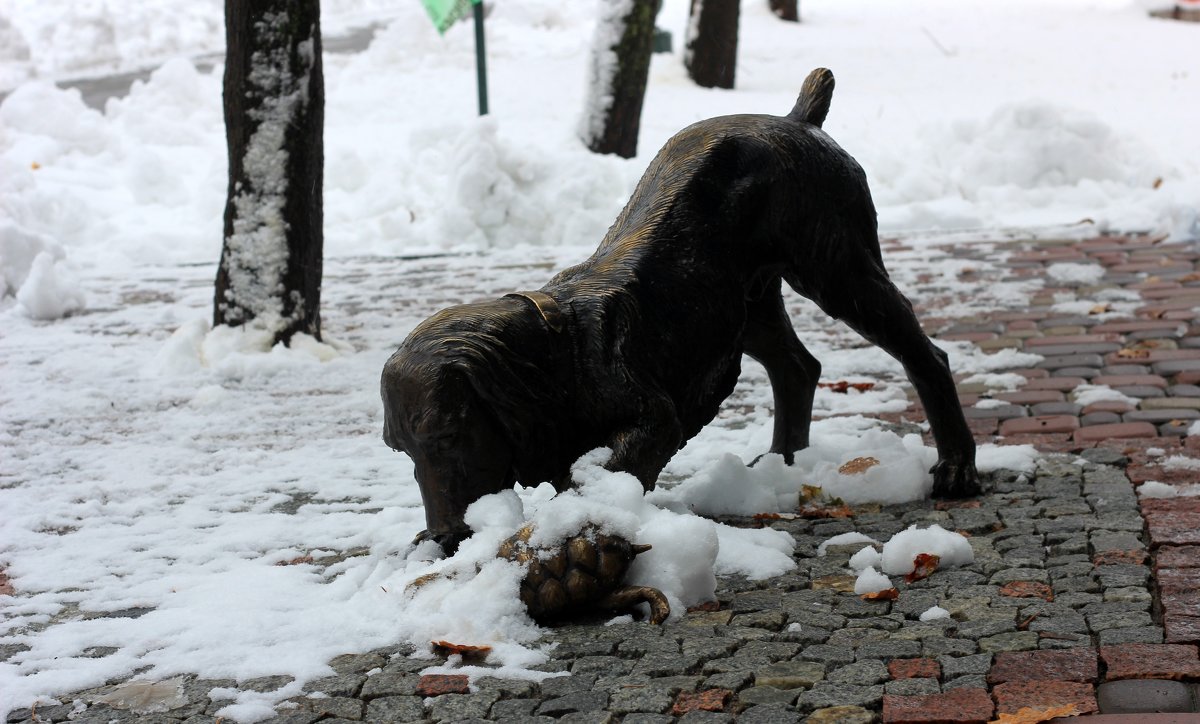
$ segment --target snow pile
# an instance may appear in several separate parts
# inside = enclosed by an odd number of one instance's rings
[[[960,534],[948,531],[935,524],[921,530],[916,524],[893,536],[884,546],[882,552],[882,570],[889,575],[904,575],[914,571],[914,557],[922,553],[940,556],[939,568],[968,565],[974,561],[974,553],[967,539]]]
[[[874,567],[869,566],[860,572],[855,582],[853,591],[857,595],[861,595],[873,593],[894,588],[888,576],[876,571]]]
[[[1100,402],[1118,402],[1136,405],[1138,400],[1122,393],[1106,385],[1098,385],[1082,384],[1075,388],[1071,395],[1072,401],[1084,407]]]
[[[1106,270],[1100,264],[1055,263],[1048,266],[1046,270],[1047,274],[1050,278],[1060,282],[1083,284],[1094,284],[1104,277]]]
[[[272,376],[298,366],[327,362],[342,353],[351,351],[343,344],[333,340],[321,342],[304,333],[295,333],[289,345],[272,344],[279,322],[269,318],[238,326],[219,325],[213,329],[207,320],[195,319],[180,326],[146,365],[146,372],[151,375],[166,377],[191,375],[205,368],[212,368],[223,378],[237,379],[255,376]]]
[[[939,606],[933,606],[920,614],[919,620],[923,622],[946,619],[950,618],[951,616],[949,611]]]
[[[85,298],[74,271],[66,262],[62,248],[39,234],[24,231],[11,223],[0,221],[0,306],[8,298],[14,298],[23,313],[37,320],[51,320],[60,318],[85,306]]]

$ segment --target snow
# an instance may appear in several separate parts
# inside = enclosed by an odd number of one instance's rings
[[[940,556],[939,569],[970,564],[974,559],[973,551],[967,539],[960,534],[948,531],[935,524],[923,530],[915,525],[894,535],[884,546],[882,552],[882,571],[890,575],[902,575],[914,571],[914,558],[922,553]]]
[[[855,581],[854,592],[857,596],[881,591],[894,588],[888,576],[881,573],[872,567],[868,567],[860,572]]]
[[[936,620],[947,619],[951,617],[950,611],[938,606],[933,606],[921,613],[919,617],[920,621],[924,622]]]
[[[590,146],[603,135],[605,118],[614,100],[612,85],[618,68],[617,48],[625,32],[627,18],[634,5],[633,0],[598,0],[598,11],[591,48],[591,59],[586,80],[587,95],[585,107],[579,122],[578,134],[585,145]]]
[[[822,64],[837,73],[838,87],[826,128],[866,168],[886,234],[918,229],[886,262],[898,285],[931,271],[954,293],[964,266],[929,244],[979,237],[963,227],[1041,227],[1041,234],[1083,239],[1102,229],[1152,228],[1182,238],[1195,234],[1200,191],[1200,137],[1174,113],[1200,97],[1191,26],[1150,19],[1139,4],[1122,0],[965,4],[946,1],[810,0],[802,24],[779,23],[763,4],[743,7],[737,91],[704,91],[687,82],[679,52],[653,57],[637,159],[590,155],[576,136],[596,11],[593,3],[497,3],[487,21],[493,116],[476,120],[471,28],[459,24],[439,38],[418,4],[391,0],[326,0],[322,21],[327,34],[376,20],[382,28],[364,52],[326,56],[326,275],[323,344],[304,336],[281,348],[255,330],[211,330],[209,321],[226,186],[220,67],[197,62],[222,49],[221,2],[0,1],[0,140],[1,418],[0,563],[20,595],[6,601],[0,644],[27,647],[0,664],[0,711],[141,672],[154,681],[186,673],[239,680],[281,674],[295,680],[274,692],[223,691],[225,719],[253,721],[328,669],[332,656],[409,642],[423,655],[434,637],[494,646],[486,666],[444,665],[460,673],[534,677],[547,655],[515,595],[519,569],[494,557],[495,545],[528,519],[547,543],[592,520],[654,547],[634,563],[633,580],[662,588],[677,611],[712,594],[715,575],[775,576],[793,566],[791,537],[778,531],[732,528],[698,516],[793,511],[804,484],[849,502],[906,502],[927,497],[934,454],[916,435],[900,435],[859,413],[906,409],[900,365],[790,294],[789,312],[828,380],[876,381],[874,390],[817,393],[811,445],[790,468],[770,454],[746,468],[771,442],[770,393],[763,368],[747,360],[732,405],[670,462],[658,490],[644,498],[628,477],[603,471],[600,451],[579,462],[580,490],[554,499],[547,486],[500,493],[471,508],[474,536],[449,560],[409,541],[425,525],[410,461],[380,443],[379,369],[391,350],[419,320],[440,306],[537,286],[553,271],[586,257],[615,217],[649,160],[670,134],[699,119],[727,113],[788,111],[806,70]],[[964,538],[935,528],[901,532],[878,552],[867,546],[852,558],[856,569],[902,574],[916,552],[938,553],[947,567],[970,559]],[[97,110],[50,81],[159,64],[151,76]],[[957,373],[985,375],[1042,359],[1013,349],[988,355],[965,343],[942,343]],[[1007,280],[943,311],[962,318],[1022,301],[1037,282]],[[978,467],[1033,470],[1033,448],[982,446]],[[683,36],[688,2],[666,0],[658,24]],[[842,464],[865,455],[881,461],[860,474],[840,474]],[[411,581],[437,571],[442,576],[412,591]],[[1087,401],[1118,398],[1098,387]]]
[[[817,550],[817,554],[822,557],[826,555],[826,549],[832,545],[850,545],[856,543],[878,543],[878,541],[864,534],[853,531],[842,534],[836,535],[820,543]]]
[[[1066,263],[1055,263],[1048,266],[1046,270],[1047,274],[1050,278],[1060,282],[1069,282],[1081,284],[1094,284],[1104,277],[1106,271],[1103,266],[1096,264]]]
[[[1106,385],[1081,384],[1075,388],[1071,395],[1072,401],[1084,407],[1100,402],[1121,402],[1136,406],[1137,400]]]

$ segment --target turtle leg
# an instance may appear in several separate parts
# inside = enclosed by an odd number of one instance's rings
[[[670,616],[670,606],[665,596],[657,589],[646,586],[627,586],[615,590],[597,602],[597,607],[616,610],[628,610],[641,603],[649,604],[651,610],[650,621],[654,624],[661,624]]]

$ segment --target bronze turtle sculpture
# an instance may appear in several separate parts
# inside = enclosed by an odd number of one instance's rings
[[[634,544],[618,536],[607,534],[590,524],[558,546],[550,549],[534,547],[529,542],[535,527],[528,523],[500,545],[496,556],[527,566],[526,573],[521,583],[519,595],[531,617],[539,621],[568,617],[572,614],[600,610],[628,610],[641,603],[650,605],[650,622],[660,624],[670,615],[670,606],[665,596],[653,587],[624,585],[624,578],[634,558],[650,549],[649,545]]]

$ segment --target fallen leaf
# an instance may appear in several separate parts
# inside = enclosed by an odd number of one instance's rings
[[[1147,358],[1149,355],[1149,350],[1145,349],[1125,348],[1118,350],[1117,355],[1119,358],[1128,359],[1138,359]]]
[[[800,496],[800,502],[806,502],[821,497],[823,493],[823,488],[820,486],[804,484],[801,489]]]
[[[935,554],[921,553],[914,557],[914,570],[904,576],[906,583],[911,583],[926,578],[936,570],[940,562],[940,556]]]
[[[15,591],[6,573],[0,570],[0,596],[7,595],[15,595]]]
[[[840,474],[847,475],[861,474],[871,468],[880,464],[879,460],[873,457],[866,456],[864,457],[858,457],[846,462],[837,469]]]
[[[1156,190],[1162,186],[1163,182],[1163,177],[1157,177],[1152,184],[1152,188]]]
[[[36,162],[32,162],[31,165],[31,169],[33,170],[37,170],[41,168],[40,164]]]
[[[1017,630],[1022,631],[1026,631],[1031,623],[1040,615],[1036,613],[1029,616],[1021,621],[1017,625]]]
[[[800,517],[798,514],[790,513],[779,513],[772,512],[768,513],[762,513],[754,514],[753,518],[757,520],[794,520]]]
[[[853,513],[848,505],[843,504],[839,506],[803,506],[798,511],[799,517],[810,519],[841,518],[852,517]]]
[[[895,588],[890,588],[879,591],[863,594],[859,598],[870,601],[875,600],[896,600],[899,596],[899,591]]]
[[[1095,305],[1089,310],[1089,314],[1095,315],[1096,314],[1100,314],[1108,312],[1111,310],[1111,305],[1107,303],[1104,303]]]
[[[484,645],[475,645],[457,644],[445,641],[439,640],[431,642],[434,653],[447,656],[457,654],[462,656],[464,660],[473,660],[480,661],[486,658],[492,650],[492,647]]]
[[[720,602],[715,600],[713,601],[707,601],[697,605],[693,606],[687,608],[687,612],[691,613],[698,612],[714,612],[720,610]]]
[[[314,558],[310,555],[302,555],[286,561],[280,561],[275,564],[277,566],[285,566],[314,563]]]
[[[1058,717],[1069,717],[1078,716],[1082,713],[1073,702],[1061,706],[1044,709],[1037,709],[1030,707],[1021,708],[1015,713],[1002,713],[988,724],[1037,724],[1048,721]]]

